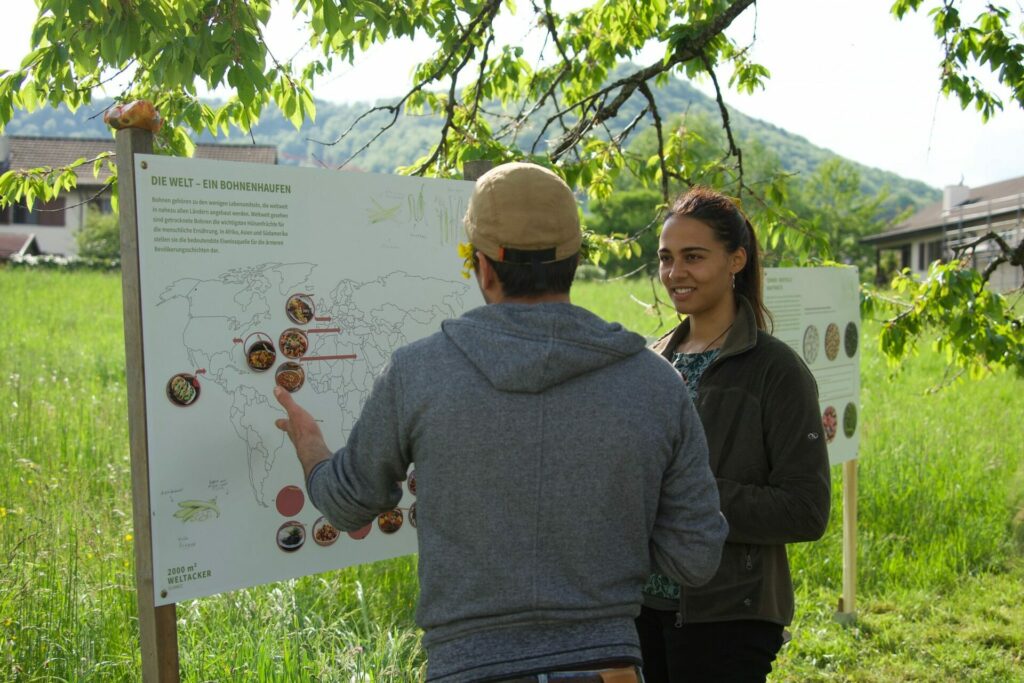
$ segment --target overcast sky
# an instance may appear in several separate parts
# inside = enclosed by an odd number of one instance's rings
[[[985,125],[975,111],[961,111],[958,104],[939,95],[937,64],[942,54],[927,17],[912,16],[898,23],[888,12],[892,0],[762,0],[756,15],[750,8],[729,32],[741,45],[750,42],[756,16],[756,38],[753,56],[773,73],[765,90],[752,95],[728,95],[729,104],[744,113],[769,122],[863,164],[888,170],[939,187],[961,181],[975,187],[1024,174],[1024,112],[1012,104]],[[344,66],[314,92],[318,98],[335,101],[366,102],[403,93],[408,82],[410,63],[426,52],[427,45],[405,45],[374,50],[354,66]],[[0,24],[0,69],[14,69],[27,50],[35,8],[33,0],[4,0],[3,20]],[[273,49],[280,60],[300,49],[300,28],[281,14],[268,35]],[[529,41],[526,27],[512,23],[504,29],[506,36]],[[639,60],[645,63],[658,58],[661,51],[652,51]],[[969,16],[983,3],[967,0]],[[555,4],[580,4],[581,0],[555,0]]]

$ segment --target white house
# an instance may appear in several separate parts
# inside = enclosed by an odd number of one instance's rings
[[[109,190],[106,186],[111,176],[105,164],[96,178],[91,163],[76,168],[77,188],[50,202],[36,202],[30,211],[24,202],[0,208],[0,234],[34,235],[41,253],[63,255],[74,254],[77,249],[74,234],[84,223],[88,206],[94,206],[102,212],[111,212]],[[25,170],[42,167],[63,167],[83,158],[92,159],[105,152],[114,152],[115,146],[114,138],[60,138],[17,136],[0,136],[0,174],[10,169]],[[273,164],[277,164],[277,151],[275,146],[242,144],[230,145],[198,144],[194,156],[200,158]]]
[[[990,232],[1000,235],[1012,248],[1024,241],[1024,176],[974,188],[958,185],[945,187],[942,200],[929,204],[906,220],[886,231],[860,240],[876,247],[880,275],[883,252],[895,253],[898,268],[909,268],[917,275],[923,275],[934,260],[947,260],[953,257],[956,250],[977,241]],[[1022,268],[1003,262],[991,276],[988,283],[996,291],[1007,291],[1023,286]],[[995,244],[986,242],[973,251],[973,266],[981,271],[1000,253]]]

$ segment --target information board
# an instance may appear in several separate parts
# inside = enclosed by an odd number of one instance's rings
[[[773,334],[792,348],[801,356],[817,380],[821,412],[830,461],[834,465],[857,457],[860,429],[859,418],[861,322],[859,311],[859,287],[856,269],[848,267],[820,267],[816,268],[765,268],[765,301],[774,321]]]
[[[439,323],[483,302],[474,281],[463,279],[456,245],[463,235],[462,220],[474,183],[136,154],[135,168],[155,598],[158,606],[244,587],[415,552],[415,494],[407,482],[399,507],[356,534],[339,533],[327,524],[306,498],[301,468],[285,435],[273,426],[284,414],[271,394],[276,383],[295,393],[296,400],[321,420],[326,440],[333,448],[344,444],[375,378],[396,348],[439,329]]]
[[[483,302],[475,283],[462,277],[456,245],[463,236],[461,221],[474,183],[136,154],[135,168],[155,605],[163,605],[240,588],[415,552],[415,476],[406,482],[400,506],[357,533],[340,533],[325,522],[306,497],[302,472],[287,437],[272,425],[283,413],[271,394],[275,384],[294,392],[297,400],[321,421],[326,440],[333,448],[344,444],[374,380],[394,349],[437,330],[441,322]],[[860,326],[856,270],[840,268],[766,269],[766,302],[774,317],[774,334],[800,353],[818,381],[825,434],[833,464],[856,457],[858,440]]]

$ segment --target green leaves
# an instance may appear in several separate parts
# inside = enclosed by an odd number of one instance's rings
[[[1002,369],[1009,369],[1024,377],[1024,327],[1019,313],[1005,297],[991,290],[978,271],[959,261],[948,263],[933,262],[925,278],[918,282],[907,269],[897,274],[892,283],[892,295],[871,292],[864,307],[871,312],[878,310],[895,312],[884,323],[880,339],[880,347],[895,369],[903,358],[916,352],[918,339],[927,333],[932,339],[932,347],[944,353],[950,366],[973,376]]]
[[[740,92],[748,94],[753,94],[756,89],[764,89],[766,80],[771,77],[768,69],[761,65],[752,63],[745,59],[738,59],[733,75],[730,77],[729,84],[734,87]]]
[[[310,90],[300,81],[293,79],[290,74],[282,70],[278,75],[271,88],[271,97],[288,120],[292,123],[296,130],[300,129],[305,120],[315,120],[315,105]]]
[[[103,163],[113,157],[113,153],[104,153],[92,159],[81,158],[66,166],[60,167],[42,167],[26,170],[10,170],[0,175],[0,208],[22,201],[31,211],[36,201],[48,202],[56,198],[61,194],[77,187],[76,169],[89,163],[93,163],[94,175],[98,176]]]
[[[726,31],[734,20],[749,9],[754,0],[600,0],[560,14],[549,1],[523,5],[548,49],[538,59],[524,54],[518,35],[507,41],[495,30],[515,7],[511,0],[218,0],[37,0],[40,15],[33,29],[29,53],[16,71],[0,74],[0,131],[18,108],[30,110],[49,105],[81,106],[116,73],[125,80],[118,100],[151,99],[166,122],[157,140],[158,151],[190,156],[195,134],[251,130],[268,106],[278,108],[296,129],[315,117],[315,81],[372,46],[414,37],[433,41],[435,52],[420,64],[409,64],[413,82],[398,103],[379,108],[392,116],[365,144],[384,136],[397,117],[427,110],[444,115],[432,152],[400,172],[459,178],[465,161],[531,159],[555,168],[583,198],[605,208],[625,189],[657,194],[658,205],[689,184],[704,183],[737,196],[759,232],[770,264],[864,259],[849,236],[876,228],[879,200],[863,200],[855,182],[833,167],[797,184],[779,171],[770,151],[733,135],[724,103],[716,121],[663,109],[652,86],[680,76],[694,77],[730,73],[729,84],[747,94],[765,87],[771,73]],[[1024,106],[1024,46],[1012,12],[999,5],[986,5],[974,20],[963,15],[959,0],[894,0],[890,10],[897,19],[925,8],[944,51],[938,81],[943,91],[988,119],[1005,106],[1003,99]],[[902,300],[884,339],[894,358],[910,349],[923,329],[949,330],[941,343],[953,362],[1007,363],[1019,351],[1020,325],[1011,326],[1012,312],[970,278],[968,269],[938,270],[928,284],[899,279],[894,300]],[[649,255],[653,230],[646,225],[604,226],[587,237],[589,258],[603,264]],[[0,201],[45,201],[75,184],[73,167],[4,174],[0,179]],[[274,12],[286,12],[316,53],[301,64],[290,55],[275,55],[266,43],[265,30]],[[199,99],[200,87],[231,90],[225,103],[213,106]],[[663,48],[663,59],[637,66],[651,44]],[[954,317],[936,318],[935,305]],[[990,326],[983,326],[977,311],[985,311]],[[110,159],[96,159],[90,160],[96,170]]]
[[[996,90],[983,80],[993,76],[1000,89],[1007,89],[1018,106],[1024,106],[1024,43],[1021,38],[1021,27],[1012,25],[1012,13],[1006,7],[990,4],[970,23],[965,23],[959,8],[960,2],[953,0],[945,0],[928,11],[932,19],[934,33],[944,47],[944,57],[940,65],[940,83],[943,94],[957,98],[962,108],[974,107],[985,122],[1003,108],[1003,102]],[[918,11],[924,0],[900,0],[892,6],[892,13],[901,19],[910,11]],[[975,75],[980,70],[983,75]]]

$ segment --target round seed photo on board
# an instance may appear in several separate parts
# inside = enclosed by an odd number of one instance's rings
[[[833,406],[829,406],[824,410],[822,418],[823,426],[827,442],[831,443],[834,439],[837,433],[838,423],[837,411]]]
[[[280,549],[286,552],[294,552],[301,548],[304,544],[306,537],[305,527],[300,523],[296,521],[285,522],[277,531],[277,544]]]
[[[859,342],[859,331],[857,325],[853,322],[849,322],[846,326],[844,336],[844,349],[847,357],[851,358],[856,354]]]
[[[275,377],[276,383],[288,392],[293,393],[297,391],[303,386],[305,378],[305,371],[299,363],[291,362],[281,363],[275,373]]]
[[[809,325],[805,330],[803,338],[803,356],[808,365],[812,365],[816,360],[818,353],[820,336],[817,327],[813,325]]]
[[[857,406],[852,402],[846,404],[843,414],[843,430],[844,434],[847,438],[851,438],[855,434],[857,423]]]
[[[260,372],[266,371],[272,367],[276,359],[276,351],[270,337],[262,333],[254,333],[246,339],[245,346],[245,350],[246,362],[249,368],[255,371]]]
[[[380,514],[377,521],[378,526],[383,533],[389,534],[397,532],[403,524],[404,518],[402,511],[397,508]]]
[[[313,319],[315,312],[313,301],[309,294],[300,293],[292,295],[287,301],[286,306],[286,314],[291,321],[300,324],[304,324],[308,323]]]
[[[340,535],[339,531],[322,516],[316,520],[313,526],[313,540],[317,545],[326,547],[331,545],[337,540]]]
[[[831,323],[826,327],[825,342],[825,353],[828,360],[835,360],[838,355],[840,347],[840,337],[838,325]]]
[[[200,386],[198,380],[194,375],[187,373],[180,373],[171,377],[166,386],[166,393],[170,401],[175,404],[183,407],[191,405],[199,398],[200,392]]]

